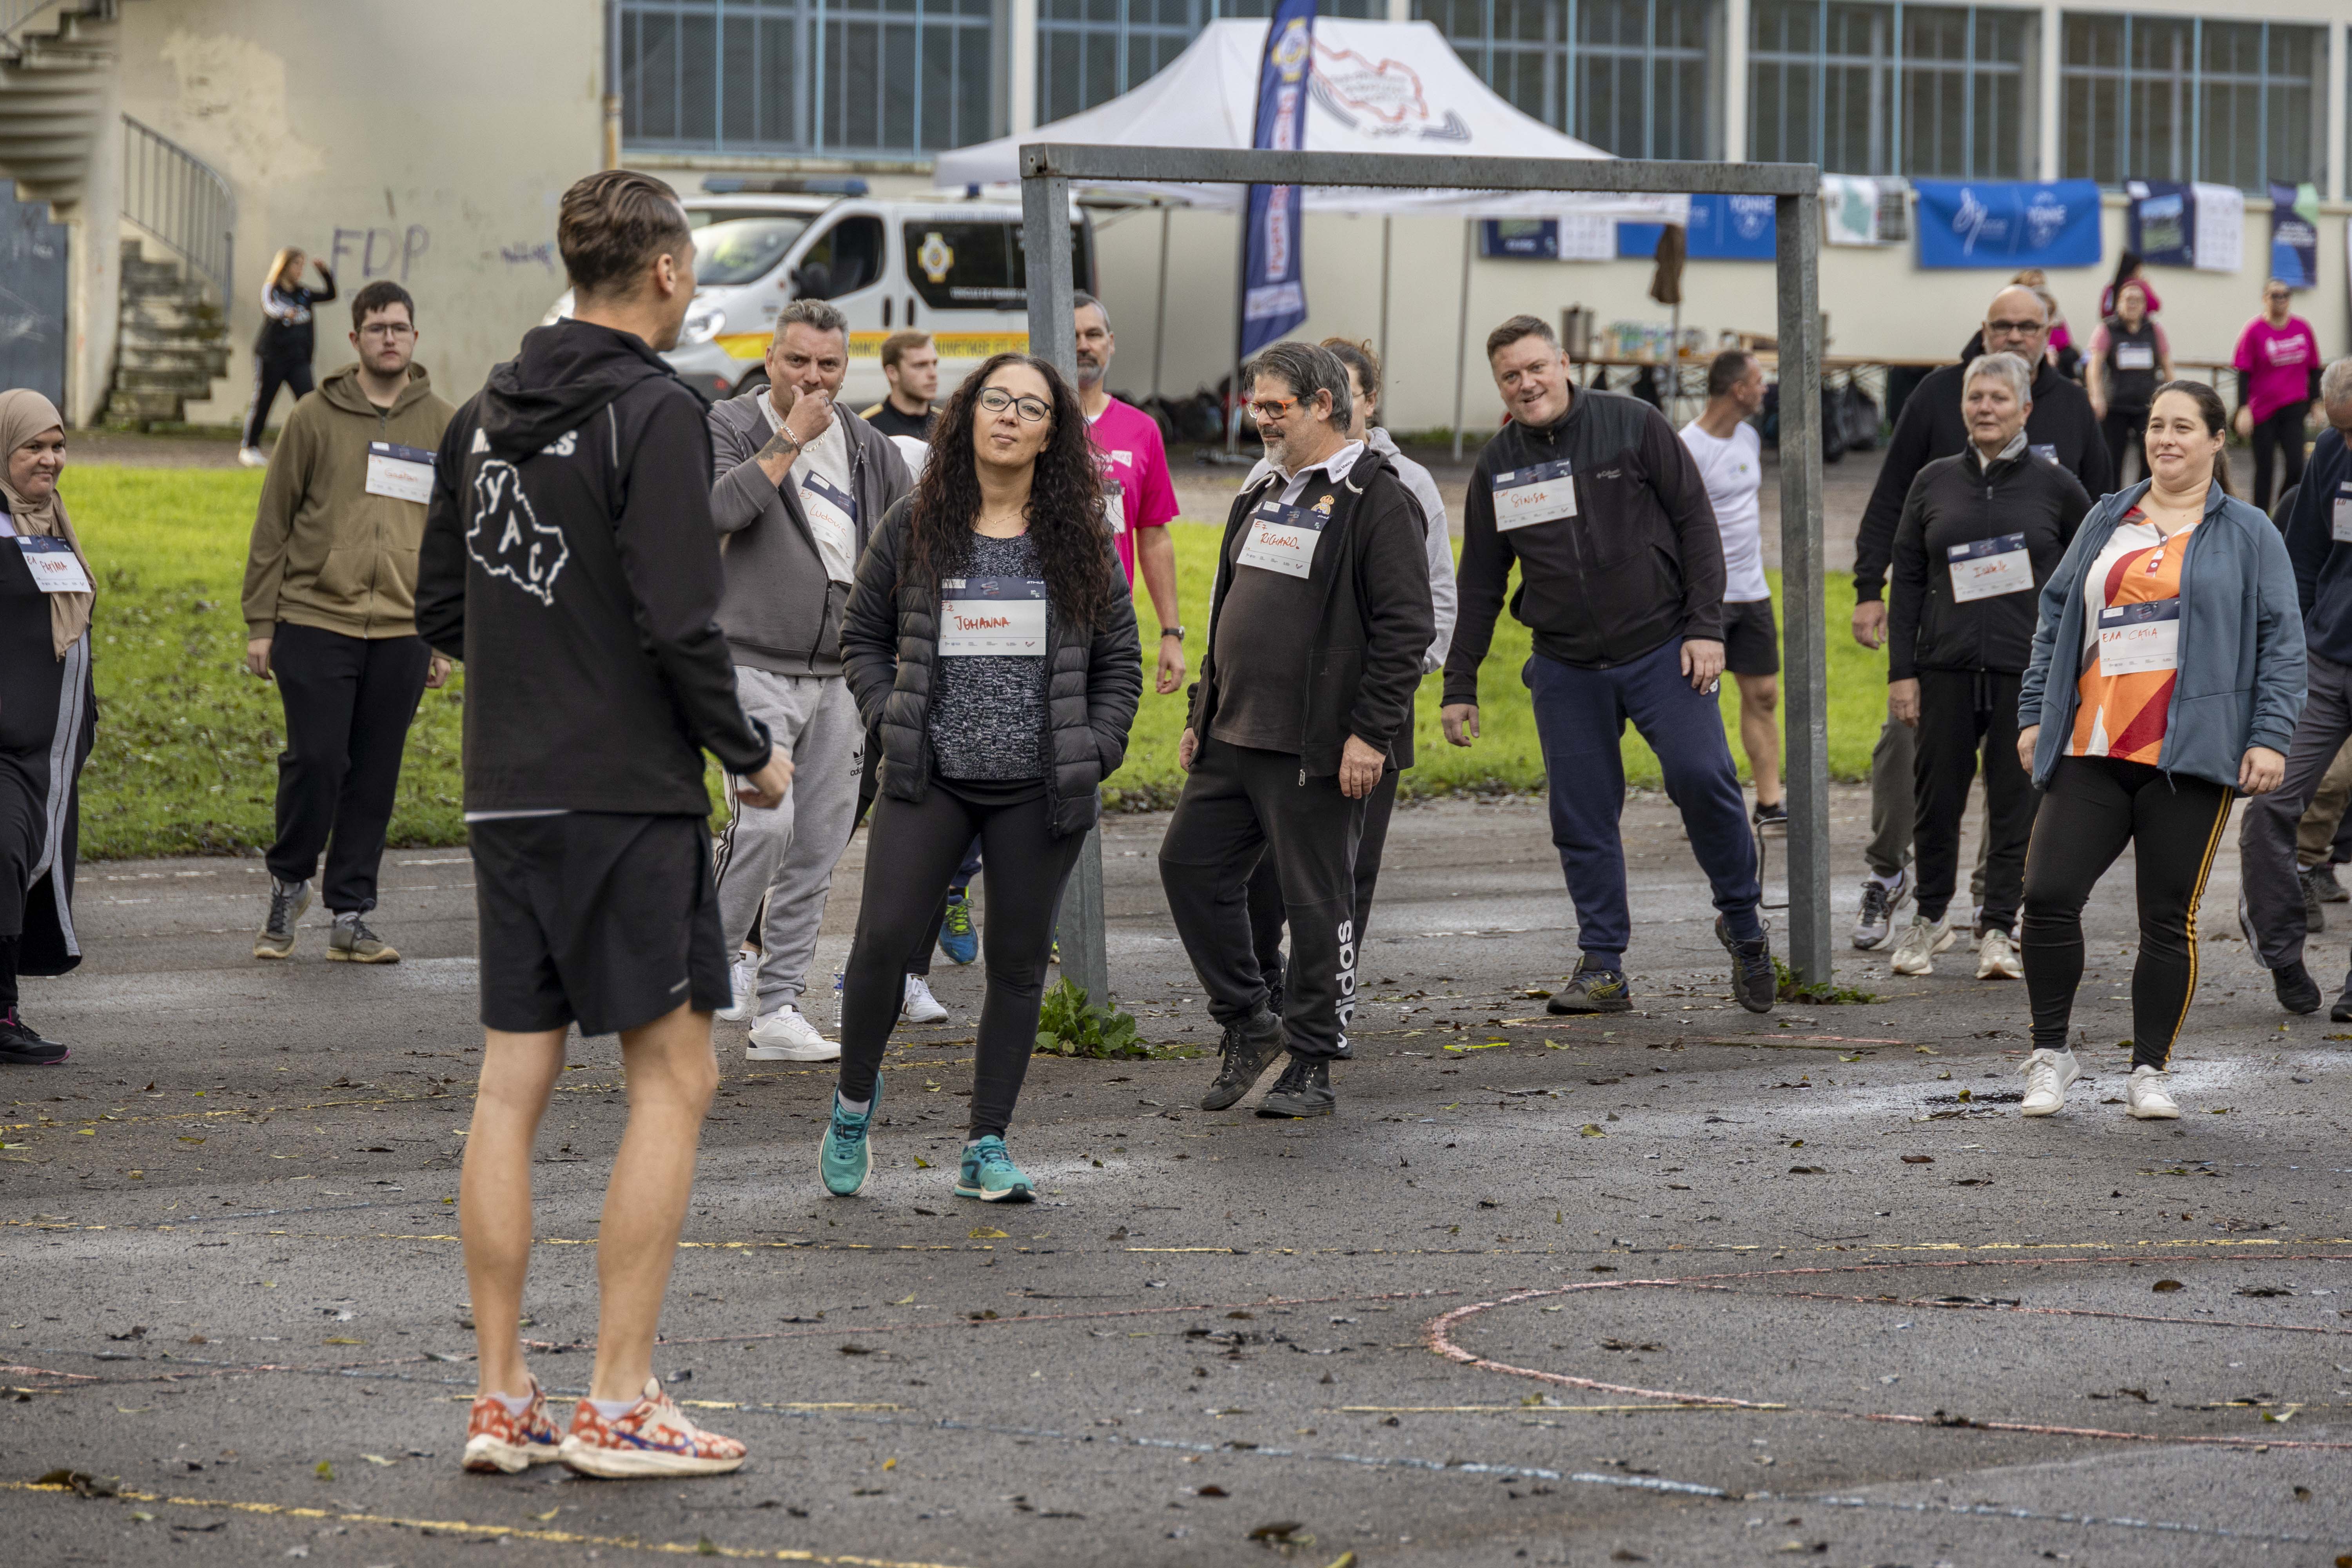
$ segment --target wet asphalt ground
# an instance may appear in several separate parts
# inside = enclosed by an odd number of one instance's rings
[[[874,1565],[1622,1563],[2328,1563],[2352,1550],[2352,1085],[2340,1024],[2283,1017],[2234,933],[2235,855],[2225,853],[2205,901],[2202,984],[2176,1062],[2180,1122],[2137,1124],[2120,1108],[2131,939],[2127,861],[2095,900],[2081,1024],[2087,1075],[2061,1117],[2021,1121],[2022,987],[1977,980],[1964,946],[1916,980],[1842,949],[1839,980],[1879,999],[1750,1016],[1732,1005],[1702,883],[1662,796],[1628,807],[1641,1012],[1593,1021],[1549,1019],[1541,998],[1571,960],[1568,908],[1539,805],[1455,802],[1400,811],[1360,973],[1366,990],[1334,1120],[1296,1123],[1193,1109],[1213,1061],[1034,1061],[1012,1141],[1041,1199],[991,1208],[950,1197],[981,975],[940,961],[933,981],[954,1016],[894,1043],[868,1195],[824,1199],[814,1166],[828,1071],[742,1061],[740,1026],[719,1026],[723,1073],[656,1364],[701,1419],[751,1444],[741,1472],[688,1484],[466,1476],[457,1468],[473,1372],[453,1200],[477,1061],[469,861],[460,849],[394,852],[377,924],[408,956],[396,969],[328,964],[315,922],[289,964],[246,957],[267,880],[258,860],[131,861],[84,868],[82,971],[26,987],[34,1021],[76,1047],[69,1066],[0,1079],[0,1529],[22,1563],[623,1562],[670,1553]],[[551,1391],[585,1384],[601,1184],[625,1112],[614,1040],[583,1041],[541,1140],[530,1336]],[[1215,1037],[1166,920],[1152,857],[1163,818],[1114,818],[1106,841],[1115,974],[1150,1040],[1209,1047]],[[845,865],[819,958],[828,978],[853,922],[862,841]],[[2313,967],[2332,978],[2352,909],[2338,905]],[[95,1477],[99,1498],[26,1485],[58,1468]],[[1860,843],[1867,800],[1835,796],[1838,842]],[[1839,857],[1842,921],[1861,865]]]

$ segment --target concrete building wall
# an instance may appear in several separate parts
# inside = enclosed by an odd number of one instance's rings
[[[239,421],[248,405],[261,278],[277,248],[294,244],[330,264],[345,296],[373,278],[401,280],[418,298],[420,358],[445,395],[462,400],[542,315],[565,284],[553,246],[556,203],[567,184],[600,165],[604,57],[600,0],[531,0],[531,4],[467,5],[456,0],[339,0],[327,7],[297,0],[150,0],[122,9],[121,107],[223,173],[236,195],[235,297],[231,302],[232,376],[211,403],[191,405],[192,421]],[[348,310],[338,303],[320,311],[316,367],[320,374],[350,362]]]

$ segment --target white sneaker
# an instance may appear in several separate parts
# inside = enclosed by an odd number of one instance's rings
[[[2144,1065],[2135,1068],[2127,1080],[2126,1090],[2129,1114],[2136,1120],[2178,1120],[2180,1114],[2179,1108],[2163,1088],[2164,1074],[2154,1067]]]
[[[740,952],[730,968],[731,1004],[716,1014],[718,1018],[731,1022],[743,1021],[755,1016],[757,1001],[757,972],[761,955],[747,950]]]
[[[246,447],[239,449],[238,459],[244,467],[258,468],[268,467],[268,457],[258,447]]]
[[[2037,1047],[2023,1064],[2028,1087],[2021,1104],[2021,1114],[2030,1117],[2048,1116],[2063,1108],[2066,1089],[2080,1078],[2080,1067],[2073,1052]]]
[[[1980,980],[1994,978],[2021,979],[2023,975],[2021,963],[2017,954],[2010,933],[1996,928],[1983,931],[1979,942],[1977,976]]]
[[[825,1038],[795,1005],[788,1004],[759,1018],[751,1030],[744,1054],[747,1060],[830,1061],[838,1059],[842,1052],[838,1044]]]
[[[1950,947],[1958,936],[1948,917],[1931,923],[1915,915],[1911,923],[1904,928],[1895,944],[1890,964],[1894,973],[1911,975],[1928,975],[1934,973],[1932,956]]]
[[[949,1018],[949,1012],[933,995],[924,976],[908,974],[906,978],[905,996],[902,1010],[902,1019],[909,1024],[927,1025],[943,1022]]]

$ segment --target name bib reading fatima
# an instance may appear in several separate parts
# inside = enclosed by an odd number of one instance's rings
[[[63,537],[20,535],[16,539],[37,585],[45,593],[91,593],[92,584],[81,563]]]
[[[2110,676],[2170,671],[2177,668],[2180,601],[2172,599],[2136,603],[2101,611],[2098,619],[2098,647],[2101,673]]]
[[[1301,578],[1307,577],[1327,519],[1308,510],[1268,500],[1257,507],[1250,517],[1238,563]]]
[[[1043,580],[992,576],[942,579],[941,585],[941,621],[937,651],[946,657],[992,656],[1042,657],[1046,650],[1046,587]]]
[[[1561,459],[1497,474],[1491,488],[1497,531],[1508,531],[1577,515],[1577,505],[1569,460]]]
[[[1988,597],[2029,591],[2033,587],[2032,570],[2023,533],[2020,532],[1947,547],[1955,601],[1965,603]]]
[[[435,454],[428,450],[384,442],[369,442],[364,490],[369,494],[420,503],[430,503],[435,468]]]

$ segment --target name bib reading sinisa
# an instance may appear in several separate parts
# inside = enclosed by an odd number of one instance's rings
[[[62,537],[19,534],[16,540],[37,586],[44,593],[91,593],[92,584],[81,563]]]
[[[2101,611],[2098,619],[2098,648],[2101,673],[2108,677],[2168,671],[2177,669],[2180,605],[2178,598],[2137,603]]]
[[[1046,587],[1043,580],[997,576],[976,576],[941,580],[941,621],[937,651],[946,657],[997,656],[1042,657],[1046,650]]]
[[[1577,505],[1569,460],[1561,459],[1497,474],[1491,486],[1496,529],[1505,531],[1577,515]]]
[[[1947,547],[1954,600],[1963,603],[2031,590],[2034,585],[2023,532],[2019,532]]]
[[[1303,578],[1309,576],[1311,563],[1327,520],[1310,510],[1268,500],[1260,504],[1250,516],[1238,563]]]
[[[434,452],[388,442],[369,442],[364,491],[369,494],[420,503],[430,503],[435,469]]]

